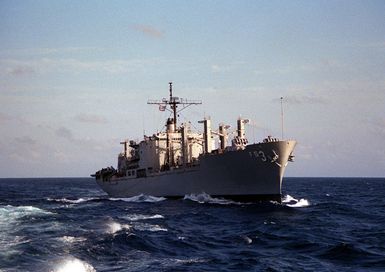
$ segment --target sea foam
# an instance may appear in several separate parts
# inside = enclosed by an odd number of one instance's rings
[[[63,203],[77,204],[94,200],[99,198],[91,197],[84,197],[86,198],[71,199],[65,198],[55,199],[51,198],[47,198],[48,201],[53,201]]]
[[[285,195],[283,199],[282,198],[282,203],[287,206],[290,207],[297,207],[295,208],[302,207],[306,207],[310,205],[310,202],[306,199],[301,198],[300,200],[297,199],[289,195]]]
[[[84,237],[80,237],[68,236],[63,236],[57,239],[61,240],[60,241],[70,244],[80,242],[82,242],[88,240]]]
[[[61,263],[60,263],[56,269],[51,272],[96,272],[96,271],[93,267],[93,266],[84,261],[74,258],[72,258],[70,259],[65,260]]]
[[[18,254],[19,252],[13,249],[18,245],[30,242],[30,239],[24,236],[17,235],[13,234],[18,231],[20,222],[23,217],[31,216],[38,217],[38,216],[53,215],[54,213],[32,206],[17,206],[7,205],[5,206],[0,206],[0,255],[7,255]]]
[[[5,222],[4,221],[17,219],[25,216],[36,215],[50,215],[54,214],[54,213],[32,206],[16,206],[6,205],[8,206],[4,206],[0,207],[0,216],[1,222]]]
[[[206,193],[202,193],[200,194],[192,194],[186,195],[184,196],[184,200],[188,200],[200,203],[201,204],[208,203],[213,204],[228,205],[233,205],[231,204],[239,205],[244,203],[237,202],[230,200],[219,198],[217,198],[213,197]]]
[[[159,214],[152,215],[134,214],[133,214],[131,215],[124,216],[124,219],[131,221],[147,220],[156,219],[162,219],[165,217]]]
[[[140,203],[143,202],[157,202],[166,200],[166,198],[162,197],[158,197],[147,195],[141,194],[139,195],[127,198],[109,198],[109,200],[116,201],[134,202]]]
[[[166,232],[168,231],[168,229],[163,227],[159,225],[150,224],[146,223],[137,223],[133,226],[135,230],[142,231],[157,232],[161,231]]]
[[[131,228],[131,226],[127,224],[122,224],[114,221],[107,223],[107,233],[114,234],[122,230],[130,230]]]

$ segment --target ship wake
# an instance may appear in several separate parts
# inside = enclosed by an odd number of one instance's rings
[[[208,203],[210,204],[229,205],[237,205],[246,204],[244,203],[237,202],[230,200],[221,198],[217,198],[213,197],[206,193],[202,193],[200,194],[192,194],[186,195],[184,196],[184,200],[187,200],[200,203],[200,204],[204,204]]]
[[[134,202],[138,203],[147,202],[151,203],[158,202],[166,200],[166,198],[162,197],[157,197],[149,195],[141,194],[136,196],[125,198],[109,198],[109,200],[115,201]]]

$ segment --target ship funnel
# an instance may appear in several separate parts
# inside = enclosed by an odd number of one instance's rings
[[[168,134],[169,133],[171,133],[175,132],[175,124],[173,119],[172,118],[168,118],[167,121],[166,125],[167,129]]]
[[[228,125],[220,124],[219,127],[219,133],[220,145],[220,149],[223,150],[226,148],[227,140],[228,138],[227,129],[231,127]]]
[[[211,153],[212,149],[211,132],[211,120],[206,118],[203,119],[205,120],[199,121],[199,123],[203,123],[204,127],[204,149],[205,153]]]
[[[236,149],[236,150],[241,149],[245,149],[245,148],[248,143],[248,141],[245,136],[245,124],[250,122],[250,120],[249,119],[245,119],[239,118],[237,121],[237,134],[232,141],[232,147]]]
[[[183,166],[185,167],[187,163],[189,163],[190,162],[188,149],[189,145],[188,138],[188,132],[190,129],[189,125],[188,123],[184,123],[181,128],[182,144],[182,150]]]
[[[245,119],[239,118],[237,121],[237,136],[240,138],[245,138],[245,124],[250,122],[250,120],[249,119]]]

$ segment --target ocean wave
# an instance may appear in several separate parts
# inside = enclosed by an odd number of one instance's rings
[[[161,231],[163,232],[167,232],[168,230],[168,229],[163,227],[159,225],[154,224],[142,223],[136,223],[138,224],[134,224],[133,227],[136,230],[142,231],[157,232]]]
[[[6,232],[8,231],[2,231],[2,234],[0,234],[0,256],[9,256],[17,254],[19,254],[19,250],[15,250],[14,248],[20,245],[29,243],[31,240],[24,236],[17,236],[19,235],[13,236]]]
[[[9,205],[5,206],[0,206],[0,256],[6,256],[17,255],[21,253],[17,249],[17,247],[22,244],[28,244],[32,240],[25,236],[17,234],[21,227],[21,223],[24,217],[35,217],[53,215],[54,213],[32,206],[16,206]]]
[[[253,241],[251,238],[246,235],[241,235],[240,238],[242,238],[243,241],[247,244],[251,244]]]
[[[310,202],[306,199],[301,198],[300,200],[296,199],[289,195],[285,195],[283,199],[282,198],[282,203],[287,206],[290,207],[305,207],[310,206]]]
[[[149,195],[140,194],[140,195],[135,196],[127,198],[109,198],[109,200],[116,201],[135,202],[139,203],[144,202],[150,202],[150,203],[163,201],[167,199],[163,197],[157,197]]]
[[[168,229],[157,224],[152,224],[135,221],[133,221],[129,224],[125,223],[121,223],[114,220],[112,220],[106,223],[105,232],[109,234],[115,234],[121,231],[128,231],[130,232],[139,231],[157,232],[161,231],[166,232],[169,230]],[[161,217],[155,216],[159,219]]]
[[[118,222],[113,221],[108,223],[107,224],[107,228],[106,232],[110,234],[114,234],[122,230],[129,230],[131,229],[131,225],[127,224],[122,224]]]
[[[31,216],[31,215],[35,216],[44,215],[51,215],[56,214],[33,206],[16,206],[6,205],[8,206],[4,206],[0,207],[0,221],[3,225],[5,221],[6,222],[12,221],[27,216]]]
[[[178,264],[183,264],[183,265],[187,264],[202,263],[208,262],[208,260],[207,259],[199,258],[189,258],[187,259],[171,259],[171,261],[173,261]]]
[[[78,266],[80,271],[176,271],[213,271],[217,270],[236,271],[325,271],[338,270],[367,271],[383,271],[385,266],[385,241],[384,224],[385,192],[384,179],[376,180],[369,179],[371,191],[365,181],[327,179],[310,184],[306,179],[289,179],[290,192],[286,191],[282,196],[283,203],[266,203],[254,202],[249,205],[236,205],[200,204],[190,200],[174,200],[151,203],[134,203],[109,200],[109,196],[101,192],[89,193],[87,187],[94,188],[93,182],[72,182],[65,179],[59,182],[0,181],[0,267],[1,271],[47,271],[56,272],[77,271],[73,268]],[[57,202],[51,199],[81,201],[93,196],[98,199],[78,204]],[[287,206],[301,203],[301,198],[310,202],[310,206],[299,208]],[[211,200],[202,197],[203,203]]]
[[[58,264],[57,267],[51,272],[96,272],[96,271],[93,266],[86,262],[75,258],[69,258],[71,259],[67,259]]]
[[[53,201],[63,203],[77,204],[94,200],[96,200],[99,198],[91,197],[85,197],[87,198],[70,199],[65,198],[55,199],[51,198],[47,198],[48,201]]]
[[[133,214],[132,215],[128,215],[123,217],[123,218],[128,220],[131,221],[150,220],[151,219],[164,219],[164,216],[163,216],[159,214],[151,215]]]
[[[373,256],[376,257],[377,255],[358,247],[359,246],[352,243],[350,243],[340,242],[336,244],[328,247],[320,256],[321,257],[333,260],[345,261],[349,261],[350,262],[355,259],[358,259],[364,257],[368,258]]]
[[[183,199],[193,201],[202,204],[208,203],[211,204],[230,205],[242,205],[246,203],[244,203],[236,202],[231,200],[220,198],[211,197],[209,194],[205,193],[200,193],[202,194],[193,194],[185,195]]]
[[[80,242],[86,241],[88,239],[84,237],[65,236],[61,236],[63,237],[57,238],[61,241],[69,244]]]

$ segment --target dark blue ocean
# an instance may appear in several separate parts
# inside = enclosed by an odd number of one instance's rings
[[[0,179],[0,271],[48,271],[63,272],[92,271],[385,271],[385,179],[355,178],[285,178],[284,183],[284,203],[239,203],[228,200],[211,198],[207,195],[191,195],[179,200],[169,200],[143,195],[125,199],[110,198],[98,188],[91,178],[56,178],[52,179]]]

